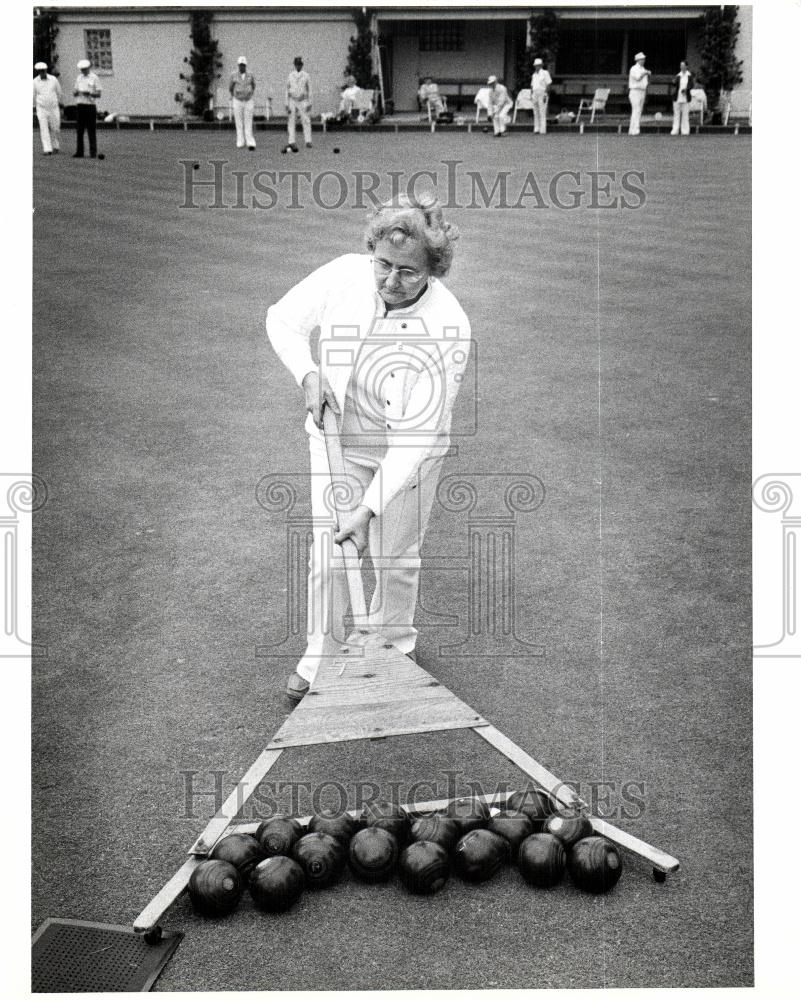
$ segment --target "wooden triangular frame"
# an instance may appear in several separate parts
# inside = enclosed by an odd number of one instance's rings
[[[321,668],[309,693],[292,713],[242,779],[190,849],[190,857],[134,921],[134,929],[157,937],[160,932],[158,922],[187,887],[192,872],[222,837],[234,831],[254,833],[258,822],[235,822],[235,818],[283,753],[293,747],[330,744],[336,742],[470,728],[567,808],[586,805],[563,782],[421,668],[374,635],[349,646],[342,656]],[[657,882],[679,869],[679,860],[597,817],[590,817],[594,831],[650,863]],[[446,808],[448,799],[406,804],[411,813],[422,814]],[[483,797],[490,805],[502,806],[512,791]]]
[[[363,627],[368,621],[358,553],[352,539],[342,541],[343,564],[357,630],[335,659],[323,662],[309,691],[260,755],[190,849],[190,857],[135,920],[133,929],[157,936],[159,920],[185,889],[193,871],[222,837],[231,832],[235,818],[285,750],[295,747],[470,728],[567,808],[586,807],[575,792],[380,635]],[[677,859],[598,818],[590,817],[594,831],[650,862],[658,882],[680,867]],[[347,481],[335,415],[326,405],[323,415],[332,486]],[[447,806],[447,799],[431,802],[406,804],[411,812],[434,812]],[[483,797],[490,805],[502,805],[512,792]],[[240,832],[255,832],[258,823],[239,823],[234,828]]]
[[[267,749],[284,749],[292,746],[309,745],[474,727],[487,723],[483,718],[422,668],[376,633],[350,640],[337,657],[322,664],[308,693],[270,742]]]

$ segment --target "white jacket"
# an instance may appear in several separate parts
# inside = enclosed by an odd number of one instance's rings
[[[349,253],[315,270],[267,310],[267,334],[275,351],[300,386],[307,373],[319,370],[309,348],[313,331],[319,326],[320,370],[326,376],[341,410],[361,342],[370,337],[368,360],[385,403],[388,448],[362,501],[378,515],[401,489],[415,484],[419,466],[426,458],[445,454],[448,447],[453,405],[463,377],[471,342],[469,321],[454,295],[434,277],[424,295],[412,307],[388,313],[376,290],[371,256]],[[318,434],[310,414],[305,425],[308,433]]]

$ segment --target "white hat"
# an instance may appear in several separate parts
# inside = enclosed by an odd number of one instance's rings
[[[78,69],[86,69],[90,68],[91,64],[90,60],[86,59],[81,59],[83,60],[78,61],[77,66]]]
[[[544,61],[540,58],[536,58],[534,61],[534,66],[542,66]]]
[[[492,75],[487,79],[487,84],[490,85],[498,82],[496,76]]]
[[[240,56],[237,61],[238,66],[239,65],[243,65],[241,64],[247,65],[247,58],[244,56]]]
[[[42,61],[35,63],[34,68],[36,70],[48,70],[48,64]]]
[[[645,54],[642,52],[640,52],[635,55],[635,61],[642,60],[640,59],[645,60],[646,58]]]

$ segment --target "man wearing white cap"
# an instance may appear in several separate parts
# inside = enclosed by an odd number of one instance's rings
[[[640,52],[635,55],[635,63],[630,70],[628,84],[631,109],[631,116],[629,130],[629,135],[640,135],[640,122],[651,72],[644,67],[646,57],[644,53]]]
[[[247,60],[245,56],[240,56],[238,60],[238,71],[231,74],[229,89],[232,99],[232,106],[236,130],[236,142],[237,148],[242,148],[246,145],[251,151],[256,148],[253,132],[254,98],[256,83],[254,75],[247,70]]]
[[[509,112],[513,105],[506,87],[498,81],[497,77],[493,75],[488,78],[487,83],[489,87],[489,97],[488,114],[492,118],[495,137],[501,137],[505,134],[510,118]]]
[[[97,101],[101,95],[99,79],[94,72],[90,72],[91,64],[88,59],[82,59],[77,63],[77,67],[80,71],[72,94],[76,99],[77,127],[77,144],[74,158],[84,158],[84,133],[88,135],[90,157],[95,158],[97,154],[96,127],[97,113]]]
[[[690,135],[689,109],[691,94],[695,81],[693,75],[690,71],[686,62],[681,60],[679,73],[672,79],[671,90],[673,98],[673,114],[672,135]]]
[[[288,147],[293,153],[298,151],[295,141],[296,133],[296,122],[298,115],[301,121],[306,148],[312,148],[312,133],[310,113],[312,99],[310,78],[308,72],[303,69],[303,59],[299,56],[294,59],[294,70],[290,71],[286,83],[285,104],[287,113]]]
[[[534,63],[534,69],[531,81],[531,93],[533,106],[534,126],[534,132],[540,134],[546,134],[546,119],[549,88],[553,82],[549,72],[545,69],[541,58],[535,58]]]
[[[60,130],[60,107],[63,103],[62,91],[58,79],[47,72],[48,67],[46,62],[37,62],[34,67],[38,74],[33,80],[33,100],[39,125],[43,154],[48,155],[59,152],[60,146],[59,140]]]

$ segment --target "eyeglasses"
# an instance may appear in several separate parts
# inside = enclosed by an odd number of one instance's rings
[[[378,274],[384,277],[388,276],[394,271],[401,282],[406,283],[413,283],[419,280],[424,275],[412,268],[404,267],[396,267],[380,259],[373,258],[373,267]]]

